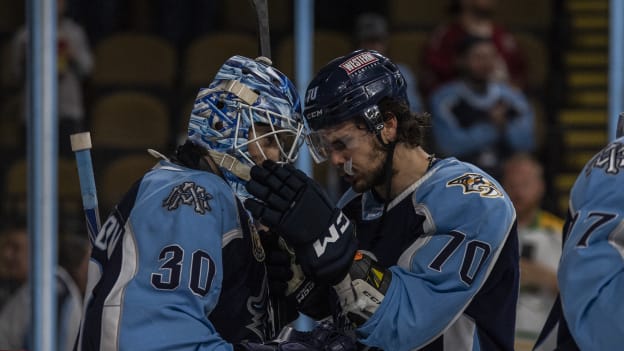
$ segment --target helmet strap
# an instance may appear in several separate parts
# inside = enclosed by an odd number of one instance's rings
[[[396,142],[390,142],[386,144],[383,144],[386,149],[386,158],[384,164],[384,181],[385,185],[384,204],[384,209],[382,213],[385,214],[388,205],[391,200],[392,175],[393,161]]]
[[[216,174],[223,177],[220,167],[222,167],[241,179],[247,181],[250,179],[250,167],[231,155],[213,150],[205,149],[196,145],[188,140],[185,144],[178,146],[175,155],[171,158],[175,162],[190,168],[206,171]]]
[[[384,224],[389,203],[391,202],[392,174],[393,159],[396,142],[390,142],[386,144],[382,143],[386,149],[386,159],[384,162],[384,179],[385,189],[384,200],[384,204],[380,219],[377,225],[375,232],[375,236],[371,239],[371,244],[373,248],[382,237],[381,230]]]
[[[227,170],[239,178],[243,180],[247,181],[251,179],[250,173],[251,167],[241,162],[236,158],[228,154],[220,152],[213,150],[207,150],[210,156],[211,160],[215,162],[218,166],[223,168]]]

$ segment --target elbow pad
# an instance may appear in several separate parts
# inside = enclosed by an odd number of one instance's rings
[[[347,275],[342,281],[334,286],[336,292],[343,312],[358,327],[365,323],[375,312],[382,302],[391,282],[392,276],[390,271],[377,265],[375,260],[371,253],[363,251],[358,251]]]

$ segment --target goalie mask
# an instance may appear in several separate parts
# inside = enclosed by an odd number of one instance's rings
[[[338,58],[330,62],[320,70],[308,86],[305,97],[305,107],[304,116],[309,130],[307,134],[315,162],[321,162],[327,159],[328,153],[324,145],[322,134],[319,130],[334,126],[357,117],[361,117],[369,131],[377,133],[383,128],[383,119],[378,104],[383,98],[390,98],[407,103],[406,88],[405,80],[398,68],[390,59],[373,50],[357,50],[349,54]]]
[[[242,183],[248,179],[249,168],[254,165],[254,156],[249,153],[250,146],[259,152],[262,160],[268,158],[261,144],[266,141],[279,148],[279,163],[293,163],[297,158],[299,149],[303,142],[303,125],[301,105],[297,91],[293,84],[283,73],[272,67],[270,61],[264,58],[252,59],[240,56],[234,56],[227,60],[219,70],[209,88],[201,88],[198,94],[191,114],[188,131],[188,139],[195,144],[206,149],[219,166],[228,182],[240,196],[247,197],[246,192]],[[261,140],[267,138],[271,140]]]

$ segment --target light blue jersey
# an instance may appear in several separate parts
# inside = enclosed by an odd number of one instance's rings
[[[499,167],[503,160],[516,152],[529,152],[535,149],[535,141],[534,114],[525,96],[508,85],[501,83],[489,83],[485,91],[481,93],[474,90],[463,80],[456,80],[443,86],[431,96],[431,102],[433,131],[438,151],[448,156],[453,156],[476,165],[494,177],[498,177]],[[504,126],[499,126],[491,119],[491,111],[501,104],[507,107]]]
[[[560,299],[554,308],[537,345],[535,350],[553,350],[543,345],[556,343],[559,350],[621,350],[624,344],[624,306],[618,298],[624,291],[624,138],[619,138],[608,145],[588,162],[578,177],[570,193],[569,213],[564,230],[564,244],[558,272]]]
[[[392,281],[379,308],[368,321],[357,330],[361,343],[387,350],[513,350],[515,314],[518,286],[518,246],[513,206],[499,184],[479,168],[452,158],[436,161],[424,176],[389,203],[386,214],[381,218],[382,205],[371,192],[360,194],[350,191],[342,198],[343,211],[356,225],[359,248],[373,253],[381,266],[392,270]]]
[[[266,335],[265,328],[268,310],[266,279],[261,245],[255,251],[250,234],[248,224],[240,218],[246,218],[231,189],[223,179],[209,172],[190,169],[162,160],[139,181],[131,189],[102,226],[94,245],[89,271],[89,284],[85,304],[85,314],[77,350],[232,350],[232,343],[243,339],[262,340]],[[227,266],[231,263],[236,265],[236,272]],[[224,338],[231,335],[232,341]],[[227,296],[220,302],[221,295]],[[231,306],[225,306],[230,300]],[[236,251],[229,249],[236,246]]]

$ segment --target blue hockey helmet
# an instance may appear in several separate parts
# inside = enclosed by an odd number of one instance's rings
[[[326,159],[326,153],[316,131],[337,125],[343,122],[357,117],[363,119],[369,131],[377,133],[383,128],[383,118],[378,105],[381,100],[388,98],[408,104],[405,79],[400,72],[398,66],[389,59],[378,52],[373,50],[357,50],[349,54],[335,59],[330,62],[319,71],[309,85],[306,92],[304,116],[306,123],[309,144],[315,161],[320,162]]]
[[[235,169],[248,169],[254,165],[253,157],[249,152],[249,145],[255,143],[265,159],[267,158],[259,142],[262,138],[272,138],[280,150],[280,163],[291,163],[295,161],[300,147],[303,143],[303,124],[301,102],[295,86],[283,73],[271,66],[270,60],[263,57],[252,59],[241,56],[233,56],[224,63],[208,87],[200,89],[194,104],[188,128],[188,139],[193,143],[206,149],[219,165],[229,183],[237,188],[245,188],[240,186],[246,177]],[[261,132],[259,126],[264,126]]]

